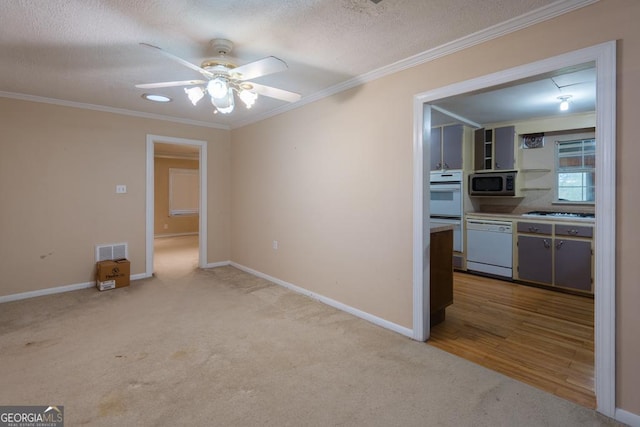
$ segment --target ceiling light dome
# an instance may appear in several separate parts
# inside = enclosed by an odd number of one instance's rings
[[[226,94],[226,96],[219,97],[215,97],[211,94],[211,101],[212,103],[220,113],[226,114],[231,113],[234,109],[235,104],[232,87],[228,87]]]
[[[569,95],[564,95],[566,96],[561,96],[557,98],[561,101],[560,106],[560,111],[567,111],[569,108],[569,99],[573,96]]]
[[[216,77],[207,83],[207,91],[212,98],[217,99],[221,99],[226,97],[230,89],[225,79],[220,77]]]

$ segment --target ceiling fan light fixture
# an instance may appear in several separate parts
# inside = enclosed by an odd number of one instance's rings
[[[226,96],[215,98],[217,97],[211,96],[211,101],[212,103],[220,113],[227,114],[231,113],[234,109],[235,103],[232,88],[229,86]]]
[[[243,90],[239,91],[239,98],[244,102],[244,103],[247,109],[250,109],[254,104],[258,97],[258,94],[255,93],[247,90]]]
[[[222,99],[226,97],[228,92],[230,88],[226,80],[220,77],[216,77],[207,83],[207,91],[212,98],[217,99]]]
[[[273,56],[266,57],[255,61],[238,66],[233,58],[227,57],[233,47],[233,43],[225,39],[216,39],[211,42],[213,50],[217,53],[216,57],[203,61],[201,66],[195,65],[156,46],[146,43],[141,43],[141,45],[160,53],[177,63],[198,72],[202,75],[202,80],[193,80],[173,81],[143,84],[137,84],[136,88],[161,88],[183,86],[187,96],[194,106],[207,94],[215,108],[214,113],[229,114],[235,109],[235,91],[248,110],[252,107],[258,98],[258,94],[288,102],[297,102],[300,98],[299,94],[280,89],[258,84],[250,83],[252,79],[282,71],[288,68],[285,62]],[[154,98],[145,96],[144,98],[158,102],[170,102],[170,98]]]
[[[204,90],[200,87],[193,87],[189,88],[185,88],[184,90],[192,104],[195,106],[199,100],[203,98],[205,94]]]

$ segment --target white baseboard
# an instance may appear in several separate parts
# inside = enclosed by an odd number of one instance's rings
[[[231,262],[229,261],[221,261],[223,262],[210,263],[203,265],[205,266],[200,268],[213,268],[226,266],[231,265]]]
[[[632,427],[640,427],[640,415],[635,414],[616,407],[615,414],[615,419],[618,421],[628,425]]]
[[[312,298],[337,309],[343,311],[370,322],[376,325],[390,330],[406,336],[413,339],[413,330],[399,325],[337,301],[300,287],[260,272],[234,262],[230,262],[230,265],[241,270],[270,281],[296,292]]]
[[[97,282],[93,281],[82,283],[67,285],[20,293],[2,296],[0,296],[0,303],[8,302],[48,295],[73,291],[83,289],[95,287]],[[152,277],[145,273],[130,275],[130,280],[134,281],[137,280]]]

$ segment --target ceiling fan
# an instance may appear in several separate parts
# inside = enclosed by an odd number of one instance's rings
[[[211,45],[217,55],[210,59],[203,61],[200,66],[193,64],[158,47],[147,43],[140,43],[144,47],[155,50],[174,61],[200,73],[206,79],[139,84],[135,87],[144,89],[183,86],[190,86],[184,89],[191,102],[196,105],[198,101],[208,94],[215,109],[215,113],[219,112],[225,114],[231,113],[235,107],[234,91],[249,109],[255,102],[259,94],[288,102],[296,102],[302,97],[296,93],[252,82],[251,79],[286,70],[288,66],[285,62],[275,57],[271,56],[239,66],[234,59],[227,56],[233,48],[233,43],[225,39],[215,39],[211,41]]]

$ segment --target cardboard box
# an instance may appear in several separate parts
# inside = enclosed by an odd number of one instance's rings
[[[130,261],[126,259],[121,259],[117,260],[109,260],[97,262],[96,283],[97,288],[101,291],[117,288],[129,286],[130,282]]]

